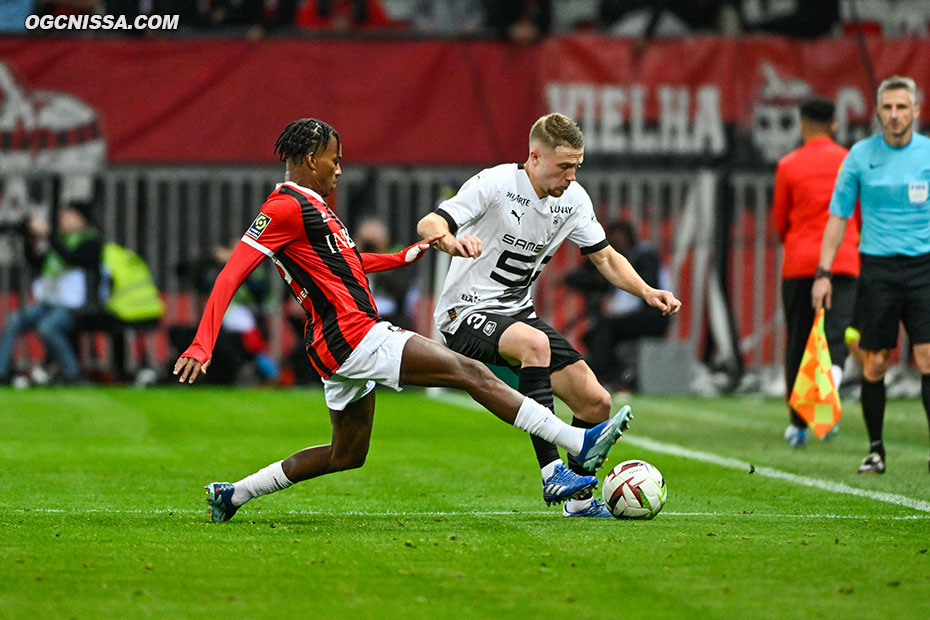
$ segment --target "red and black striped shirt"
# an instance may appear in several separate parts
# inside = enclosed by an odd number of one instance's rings
[[[405,265],[402,255],[360,255],[345,226],[316,192],[291,182],[279,185],[266,200],[258,216],[245,234],[217,279],[201,320],[194,342],[182,356],[194,358],[203,363],[210,357],[225,311],[235,292],[248,275],[266,256],[271,258],[307,315],[307,353],[315,369],[324,378],[331,377],[373,326],[380,320],[367,281],[366,272]]]

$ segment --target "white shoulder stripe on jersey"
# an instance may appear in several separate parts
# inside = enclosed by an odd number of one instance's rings
[[[243,235],[242,239],[240,240],[269,257],[273,257],[274,253],[269,249],[263,245],[259,243],[247,235]]]

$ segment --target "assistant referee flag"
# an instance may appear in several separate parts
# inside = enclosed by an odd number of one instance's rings
[[[818,438],[822,438],[841,419],[842,411],[838,391],[831,372],[832,364],[824,328],[825,311],[821,308],[816,315],[805,349],[798,374],[789,399],[789,404],[812,429]]]

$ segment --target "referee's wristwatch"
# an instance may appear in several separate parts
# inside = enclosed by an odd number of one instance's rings
[[[814,279],[825,278],[832,280],[833,275],[831,271],[827,269],[817,266],[814,275]]]

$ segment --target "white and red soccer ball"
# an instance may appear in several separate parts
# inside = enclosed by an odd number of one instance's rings
[[[616,465],[605,477],[602,490],[603,498],[612,514],[619,519],[651,519],[659,513],[667,499],[667,488],[662,474],[652,465],[640,460],[629,460]]]

